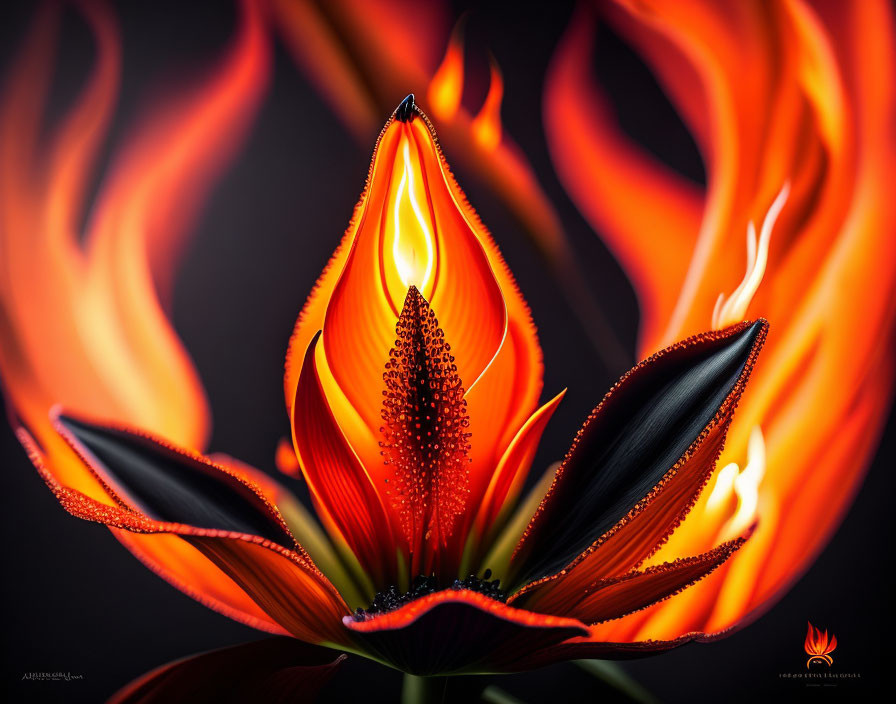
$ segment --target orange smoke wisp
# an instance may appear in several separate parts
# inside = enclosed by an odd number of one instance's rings
[[[121,71],[120,36],[114,17],[103,3],[78,4],[96,44],[96,59],[84,88],[44,140],[39,131],[50,86],[60,7],[47,3],[38,14],[7,77],[0,100],[0,379],[13,422],[24,444],[57,484],[107,504],[114,503],[95,476],[78,460],[50,422],[50,408],[59,405],[94,418],[116,418],[164,436],[184,447],[202,448],[209,430],[209,413],[202,384],[163,307],[170,298],[174,268],[205,198],[239,145],[263,93],[269,71],[268,49],[258,6],[243,1],[234,40],[206,78],[179,97],[161,96],[116,150],[94,203],[86,202],[98,155],[107,137],[118,94]],[[144,536],[113,529],[116,536],[150,568],[197,599],[254,626],[279,631],[235,585],[185,541],[170,535]]]
[[[607,13],[615,28],[641,52],[694,135],[706,165],[707,185],[704,193],[643,152],[622,134],[587,71],[594,27],[585,13],[572,23],[551,64],[544,102],[549,143],[562,180],[592,225],[607,240],[636,285],[642,309],[642,355],[707,326],[716,308],[718,326],[733,318],[763,316],[772,324],[764,363],[742,401],[711,487],[655,560],[716,542],[739,511],[751,510],[760,523],[748,546],[720,570],[694,589],[628,618],[595,627],[609,639],[664,638],[691,631],[720,631],[767,607],[809,564],[845,512],[873,452],[892,397],[892,361],[888,353],[896,330],[896,259],[892,234],[896,229],[896,205],[886,189],[896,175],[896,41],[892,11],[888,3],[818,4],[790,0],[779,3],[617,3]],[[764,473],[749,473],[751,436],[760,427],[763,439]],[[750,223],[766,225],[743,246]],[[576,99],[582,111],[565,110]]]
[[[3,202],[2,269],[3,356],[1,365],[7,396],[16,413],[35,434],[41,437],[50,405],[61,403],[94,415],[123,417],[193,448],[203,446],[209,421],[203,389],[161,306],[160,296],[169,298],[173,266],[204,197],[235,148],[259,100],[267,73],[267,54],[259,19],[248,3],[238,38],[214,74],[186,98],[165,105],[140,125],[114,159],[80,242],[80,222],[87,205],[83,201],[97,151],[105,136],[117,92],[120,70],[120,51],[114,18],[96,6],[84,9],[97,43],[97,62],[87,86],[44,147],[35,132],[48,86],[54,27],[58,19],[50,9],[37,18],[35,28],[9,78],[2,102],[0,196]]]

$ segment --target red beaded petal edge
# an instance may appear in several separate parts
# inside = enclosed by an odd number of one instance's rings
[[[591,412],[573,442],[562,463],[558,468],[553,481],[512,554],[514,558],[520,553],[527,539],[543,513],[556,485],[561,481],[566,463],[578,444],[583,431],[597,416],[606,402],[620,387],[624,382],[643,368],[672,351],[693,346],[705,341],[714,341],[732,336],[748,328],[756,322],[761,323],[761,327],[744,367],[735,384],[712,419],[683,455],[663,477],[657,485],[640,501],[612,528],[600,537],[587,549],[569,563],[562,571],[527,584],[510,598],[511,602],[539,585],[562,577],[581,562],[604,542],[650,505],[653,500],[702,444],[711,431],[733,414],[766,339],[769,325],[765,319],[760,318],[755,321],[744,321],[724,329],[697,334],[657,352],[641,362],[624,375],[606,394],[599,405]],[[711,476],[711,471],[705,478],[700,488],[683,507],[677,518],[651,551],[645,556],[642,562],[658,551],[693,507]],[[724,441],[719,449],[719,456],[724,448]]]

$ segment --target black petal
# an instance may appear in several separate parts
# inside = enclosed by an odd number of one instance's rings
[[[623,378],[588,421],[559,472],[558,477],[520,545],[515,558],[521,562],[521,578],[530,581],[558,573],[631,510],[667,473],[711,422],[731,394],[743,384],[766,333],[767,323],[762,320],[725,331],[699,336],[672,347],[638,366]]]
[[[132,507],[159,521],[180,523],[207,529],[216,529],[256,535],[288,547],[293,547],[293,540],[255,493],[229,475],[210,465],[177,452],[146,437],[121,430],[104,427],[62,415],[58,421],[73,437],[100,465],[90,462],[106,482]]]
[[[396,109],[395,113],[395,117],[398,121],[405,122],[410,122],[414,117],[416,109],[415,102],[414,103],[415,97],[412,92],[405,97]]]

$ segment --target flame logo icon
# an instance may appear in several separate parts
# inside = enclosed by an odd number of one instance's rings
[[[831,666],[833,661],[830,653],[836,649],[837,643],[837,639],[833,634],[829,637],[828,632],[815,628],[809,621],[808,629],[804,645],[806,653],[810,656],[806,664],[808,670],[813,661],[819,661]]]

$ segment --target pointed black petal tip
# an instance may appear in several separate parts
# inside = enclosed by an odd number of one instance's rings
[[[763,318],[758,318],[752,322],[744,321],[744,328],[733,337],[741,339],[744,346],[744,350],[743,354],[750,355],[754,347],[757,354],[764,345],[769,329],[769,323],[767,319]]]
[[[394,115],[396,120],[403,122],[410,122],[413,118],[416,112],[415,97],[413,93],[410,93],[403,99],[396,109]]]
[[[85,462],[100,472],[104,481],[117,493],[126,497],[126,501],[153,520],[258,536],[290,549],[293,540],[250,488],[202,460],[191,458],[154,439],[131,431],[92,423],[60,412],[57,416],[58,422],[77,444],[76,450],[85,449],[89,454]]]
[[[751,322],[749,321],[743,321],[744,328],[743,332],[746,332],[753,339],[761,333],[767,332],[769,325],[768,320],[760,317]]]

